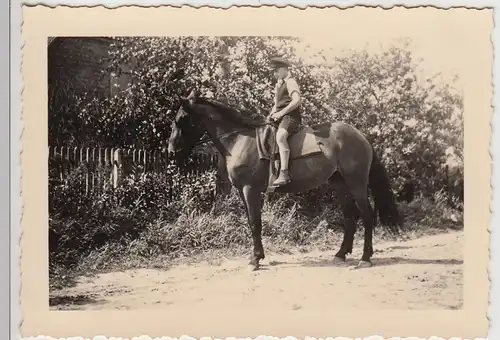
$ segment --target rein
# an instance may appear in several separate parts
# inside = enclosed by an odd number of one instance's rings
[[[248,129],[250,127],[243,127],[245,128],[236,129],[233,131],[228,132],[217,135],[213,138],[214,141],[218,141],[222,138],[233,134],[236,133],[242,132]],[[212,139],[205,131],[205,136],[200,139],[196,142],[194,143],[193,147],[199,146],[199,145],[203,144]],[[266,121],[266,122],[261,124],[257,124],[251,127],[260,127],[264,126],[269,125],[273,127],[278,128],[278,126],[276,122],[270,121]]]
[[[218,141],[220,139],[224,137],[232,135],[232,134],[242,132],[248,129],[248,126],[244,128],[238,129],[215,136],[213,139]],[[205,136],[196,142],[195,142],[193,146],[195,147],[205,143],[211,140],[211,136],[206,133],[205,132]],[[263,126],[270,125],[276,128],[277,126],[271,122],[267,122],[259,125],[254,126],[259,127]]]

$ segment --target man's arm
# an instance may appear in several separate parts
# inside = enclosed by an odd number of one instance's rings
[[[297,108],[301,101],[300,89],[296,81],[292,78],[291,78],[287,80],[286,84],[288,92],[290,95],[292,99],[290,103],[285,108],[280,111],[280,118]]]
[[[276,84],[274,90],[274,104],[271,110],[270,115],[274,114],[277,110],[277,92],[278,84]]]

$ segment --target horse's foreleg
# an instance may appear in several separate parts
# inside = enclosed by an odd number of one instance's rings
[[[243,187],[242,192],[246,208],[247,208],[248,220],[252,235],[253,241],[253,253],[251,256],[249,263],[253,270],[257,270],[259,267],[259,261],[265,258],[261,235],[262,230],[261,209],[261,202],[260,191],[255,188],[249,187],[251,186]]]
[[[344,234],[342,243],[340,249],[335,256],[335,262],[345,262],[347,254],[351,254],[353,250],[353,244],[356,231],[356,224],[358,216],[357,212],[357,208],[342,177],[338,173],[330,179],[330,182],[334,187],[342,207],[344,227]]]
[[[242,188],[238,188],[238,192],[241,199],[244,205],[244,208],[248,223],[251,224],[250,219],[248,207],[243,190]]]

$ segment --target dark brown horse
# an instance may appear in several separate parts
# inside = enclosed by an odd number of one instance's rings
[[[317,124],[311,127],[320,152],[291,160],[289,166],[292,182],[285,186],[276,188],[275,192],[287,193],[307,191],[323,184],[331,184],[341,200],[344,219],[344,236],[340,249],[335,256],[335,261],[344,262],[347,254],[352,253],[353,243],[357,221],[360,216],[364,226],[364,245],[362,258],[357,267],[371,267],[371,258],[374,252],[372,242],[373,228],[376,223],[376,217],[369,201],[368,188],[374,198],[376,211],[378,211],[381,223],[391,231],[395,231],[401,224],[400,218],[385,170],[376,155],[372,146],[361,132],[352,126],[341,122]],[[261,237],[261,193],[268,191],[270,169],[268,160],[259,156],[257,136],[262,129],[270,127],[264,117],[236,109],[211,99],[196,98],[193,91],[188,98],[183,98],[172,126],[172,131],[169,141],[169,152],[182,157],[187,156],[206,132],[224,158],[229,179],[239,193],[244,203],[253,239],[253,253],[250,260],[250,264],[254,270],[259,268],[259,261],[265,258]]]

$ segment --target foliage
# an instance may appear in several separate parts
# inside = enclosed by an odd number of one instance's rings
[[[92,195],[82,194],[84,189],[82,180],[85,170],[82,166],[76,169],[59,185],[49,184],[49,226],[51,263],[69,266],[77,264],[79,258],[110,242],[127,242],[135,238],[150,224],[158,220],[173,221],[184,211],[204,212],[211,208],[214,194],[215,172],[209,171],[197,177],[181,174],[178,168],[170,165],[163,176],[150,173],[127,177],[119,188],[114,189],[110,186]],[[173,181],[180,184],[172,188]]]
[[[78,113],[82,107],[81,103],[82,99],[81,94],[76,91],[71,85],[65,82],[56,81],[49,83],[48,104],[48,111],[49,117],[48,132],[49,140],[57,144],[62,143],[71,146],[87,141],[81,139],[82,133],[81,120],[78,115]]]
[[[394,46],[380,53],[368,54],[365,50],[336,60],[338,68],[332,77],[330,99],[333,106],[341,110],[337,118],[352,124],[366,134],[387,167],[390,177],[395,180],[395,187],[400,190],[404,183],[410,180],[417,184],[421,191],[429,195],[443,187],[446,174],[444,166],[451,160],[455,162],[455,166],[463,170],[463,108],[462,99],[458,91],[447,84],[440,84],[437,77],[422,79],[418,63],[414,61],[407,44],[400,46]],[[463,172],[458,175],[463,177]]]
[[[52,133],[77,140],[81,143],[115,147],[164,148],[170,132],[170,128],[179,95],[186,95],[194,86],[206,95],[265,115],[271,109],[273,98],[273,80],[267,65],[269,58],[274,55],[283,55],[295,64],[293,73],[301,87],[305,110],[304,121],[309,124],[325,121],[342,120],[352,124],[368,137],[386,165],[396,191],[401,191],[406,183],[412,183],[416,190],[430,196],[445,185],[445,165],[451,162],[454,168],[452,182],[463,180],[463,124],[461,95],[450,85],[440,83],[438,76],[424,78],[420,64],[414,60],[407,43],[396,45],[377,53],[369,53],[364,50],[352,52],[342,57],[337,57],[334,64],[307,65],[298,48],[297,38],[282,37],[118,37],[112,47],[108,72],[123,83],[112,97],[104,98],[88,94],[63,107],[75,112],[70,121],[58,121],[50,124]],[[70,133],[60,132],[73,126]]]
[[[116,38],[116,42],[112,47],[109,66],[106,70],[114,79],[124,79],[125,85],[115,84],[116,92],[112,97],[103,99],[91,92],[80,95],[79,99],[71,108],[77,118],[81,133],[79,140],[86,138],[88,143],[99,144],[100,146],[154,148],[162,147],[169,136],[171,121],[174,115],[178,97],[187,94],[194,86],[206,95],[212,95],[221,100],[265,114],[271,109],[273,98],[273,79],[267,64],[270,56],[287,54],[292,60],[296,59],[292,44],[295,39],[290,38],[246,37],[241,38],[225,37],[218,38],[206,37],[128,37]],[[320,106],[316,97],[319,79],[311,75],[307,68],[299,68],[296,75],[300,82],[306,84],[303,88],[305,103],[309,116]]]

